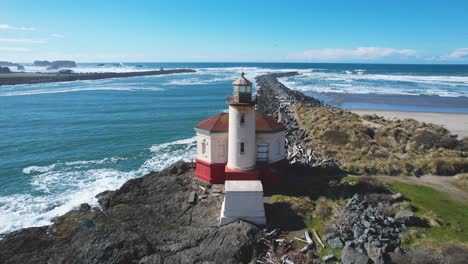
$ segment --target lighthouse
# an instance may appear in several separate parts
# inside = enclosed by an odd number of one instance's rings
[[[211,184],[221,184],[231,180],[238,181],[252,181],[259,180],[263,183],[276,184],[284,173],[288,163],[285,157],[285,137],[286,129],[284,125],[265,113],[257,112],[255,106],[257,102],[256,97],[252,93],[252,84],[242,72],[240,77],[232,83],[232,94],[227,97],[226,101],[228,108],[228,113],[220,113],[202,121],[195,127],[197,142],[196,164],[195,177],[203,182]]]
[[[220,214],[220,226],[240,219],[261,225],[266,223],[265,212],[263,202],[263,184],[278,184],[281,177],[285,172],[288,163],[285,157],[285,137],[286,129],[284,125],[264,113],[256,112],[256,97],[252,96],[252,83],[241,73],[240,77],[232,83],[232,95],[228,96],[226,102],[229,108],[228,113],[221,113],[200,122],[195,128],[197,141],[196,168],[194,176],[200,181],[210,184],[224,184],[225,195]]]
[[[232,96],[227,96],[227,103],[229,106],[229,118],[228,141],[228,160],[226,168],[226,172],[228,178],[243,179],[255,177],[256,158],[257,151],[255,141],[256,137],[255,110],[256,99],[252,95],[252,83],[244,77],[243,71],[241,77],[233,82],[233,91]]]

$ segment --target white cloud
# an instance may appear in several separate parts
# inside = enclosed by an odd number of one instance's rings
[[[293,60],[325,61],[332,61],[357,60],[373,60],[380,59],[388,57],[408,57],[416,55],[416,51],[411,49],[396,49],[392,48],[370,47],[357,47],[359,48],[351,49],[328,48],[318,49],[312,49],[297,53],[291,53],[288,55],[288,59]]]
[[[8,43],[25,44],[44,44],[48,42],[46,40],[42,40],[26,39],[20,39],[4,38],[0,38],[0,43]]]
[[[7,24],[0,24],[0,29],[7,30],[19,30],[32,31],[36,29],[32,27],[19,27],[11,26]]]
[[[438,56],[433,56],[425,58],[425,60],[432,61],[464,61],[468,60],[468,48],[457,48],[449,54],[448,55]]]
[[[0,51],[15,52],[27,52],[31,51],[31,49],[18,47],[0,47]]]
[[[455,50],[452,53],[447,56],[447,58],[457,60],[463,60],[468,59],[468,48],[459,48]]]
[[[51,37],[58,38],[64,38],[64,35],[60,34],[59,34],[53,33],[55,34],[51,34]]]

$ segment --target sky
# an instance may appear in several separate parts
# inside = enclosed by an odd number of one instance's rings
[[[0,61],[29,62],[36,60],[52,60],[67,59],[82,62],[342,62],[377,63],[468,63],[468,1],[370,0],[337,1],[291,0],[254,0],[221,1],[203,0],[194,1],[168,0],[97,1],[79,0],[75,1],[53,0],[0,0]]]

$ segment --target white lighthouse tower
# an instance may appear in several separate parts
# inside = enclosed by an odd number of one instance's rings
[[[256,102],[255,98],[252,98],[252,83],[244,77],[243,71],[240,78],[233,82],[233,95],[228,97],[227,102],[229,105],[228,156],[227,171],[233,171],[244,172],[254,170],[256,163],[256,121],[255,106]]]

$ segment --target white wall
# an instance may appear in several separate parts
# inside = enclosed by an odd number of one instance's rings
[[[281,160],[285,158],[285,131],[278,131],[280,132],[272,133],[257,133],[256,136],[256,144],[260,144],[265,143],[269,145],[268,156],[268,162],[271,163]]]
[[[213,133],[211,134],[207,133],[197,132],[197,152],[196,156],[198,160],[199,159],[209,163],[227,163],[228,147],[228,133]],[[202,144],[204,139],[207,144],[206,149],[206,153],[202,155]]]

